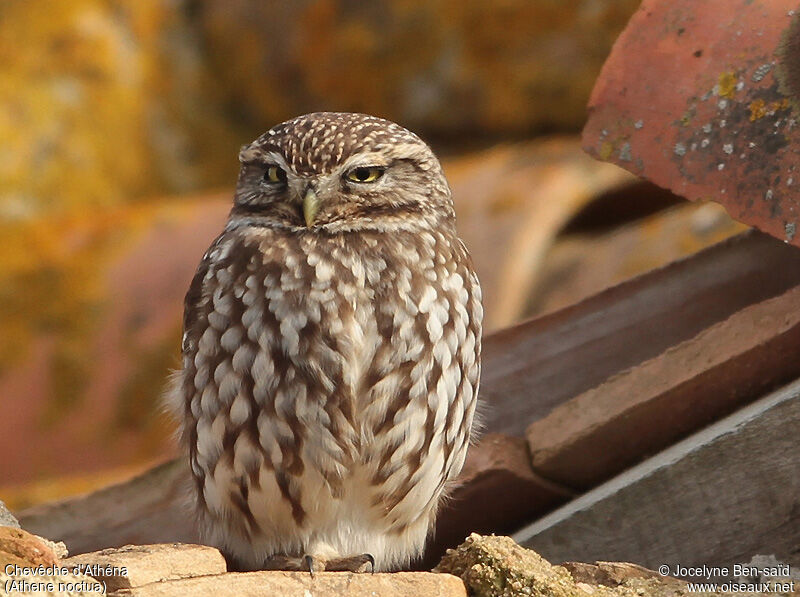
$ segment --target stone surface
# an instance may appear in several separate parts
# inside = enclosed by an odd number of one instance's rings
[[[4,502],[0,499],[0,526],[5,526],[9,527],[20,528],[19,522],[13,514],[9,511]]]
[[[566,569],[552,565],[535,552],[517,545],[510,537],[482,536],[472,533],[464,543],[454,550],[449,550],[434,571],[450,573],[460,577],[468,587],[470,594],[479,597],[514,597],[525,594],[540,597],[570,597],[589,594],[578,587]]]
[[[69,552],[64,542],[62,541],[53,541],[46,538],[38,535],[33,535],[52,551],[56,556],[60,560],[69,556]]]
[[[796,566],[789,565],[786,569],[787,563],[777,559],[774,554],[765,555],[761,554],[756,554],[743,566],[742,574],[738,576],[737,580],[741,582],[779,582],[794,581],[798,590],[800,590],[800,569]]]
[[[223,574],[227,570],[225,560],[220,552],[215,548],[199,545],[172,543],[174,544],[130,545],[82,554],[64,560],[63,564],[90,574],[95,578],[105,582],[108,591],[138,587],[150,583],[201,576]]]
[[[796,571],[800,568],[800,558],[796,548],[800,541],[800,511],[797,507],[797,497],[800,493],[800,457],[796,430],[800,424],[800,381],[795,381],[701,430],[520,530],[513,538],[553,561],[579,561],[614,560],[632,562],[654,569],[666,564],[675,575],[678,566],[708,565],[727,569],[731,577],[734,564],[747,564],[751,554],[770,554]],[[725,576],[714,572],[710,582],[725,582]],[[694,582],[706,582],[700,576]]]
[[[52,566],[58,563],[58,558],[52,550],[35,536],[25,530],[9,527],[0,527],[0,569],[8,564],[16,564],[22,566]]]
[[[266,595],[278,597],[375,597],[405,597],[412,595],[431,597],[467,597],[465,586],[460,579],[451,575],[416,572],[361,574],[341,572],[319,572],[312,578],[307,572],[269,572],[232,573],[150,584],[135,588],[119,590],[115,595],[142,597],[182,597],[186,595],[213,595],[217,597],[258,597]]]
[[[593,156],[613,162],[688,199],[712,199],[724,204],[733,217],[800,247],[797,231],[800,208],[800,80],[800,13],[796,0],[716,0],[699,3],[692,0],[645,0],[617,41],[597,81],[589,103],[589,120],[584,131],[584,146]]]
[[[606,562],[598,561],[593,564],[578,562],[565,562],[560,565],[568,570],[575,581],[593,585],[603,585],[609,587],[618,586],[631,579],[661,579],[665,582],[669,582],[679,586],[684,586],[682,582],[672,577],[666,577],[655,571],[636,564],[623,562]]]
[[[0,597],[12,597],[18,595],[31,595],[51,597],[95,597],[106,595],[102,583],[88,576],[65,573],[40,575],[27,573],[25,574],[9,575],[0,567]]]
[[[523,595],[538,597],[681,597],[689,594],[702,596],[723,595],[744,597],[745,593],[719,593],[688,590],[686,583],[674,578],[661,576],[651,570],[625,563],[599,562],[595,565],[571,563],[555,567],[534,551],[520,546],[508,537],[472,535],[456,549],[450,550],[435,569],[460,576],[464,581],[471,595],[475,597],[517,597]],[[569,570],[576,570],[575,578]]]

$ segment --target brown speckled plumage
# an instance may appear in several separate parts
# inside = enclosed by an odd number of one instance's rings
[[[177,374],[171,402],[179,417],[195,483],[196,506],[205,540],[220,547],[239,568],[301,567],[307,554],[322,568],[349,567],[347,559],[371,553],[377,570],[399,568],[421,553],[446,485],[461,469],[469,442],[479,382],[481,318],[480,290],[465,247],[456,235],[451,195],[436,157],[416,135],[391,122],[359,114],[317,113],[280,124],[243,149],[235,202],[226,228],[207,251],[186,296],[182,370]],[[376,167],[383,174],[373,183],[352,182],[346,174],[359,167]],[[311,192],[320,204],[311,224],[303,220],[304,199]],[[270,165],[286,173],[282,182],[264,182]]]

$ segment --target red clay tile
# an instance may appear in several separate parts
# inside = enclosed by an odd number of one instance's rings
[[[800,375],[800,365],[796,357],[800,349],[800,314],[796,308],[800,297],[800,285],[779,296],[745,308],[687,340],[671,347],[658,356],[612,377],[607,381],[560,405],[547,416],[533,423],[527,432],[534,471],[547,478],[578,490],[589,489],[693,432]]]
[[[800,247],[797,225],[800,217],[800,9],[796,0],[645,0],[613,48],[594,89],[589,104],[590,117],[583,134],[584,149],[601,160],[611,161],[688,199],[712,199],[724,204],[733,217]]]

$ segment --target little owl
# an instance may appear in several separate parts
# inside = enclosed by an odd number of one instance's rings
[[[481,293],[467,250],[456,234],[452,196],[437,158],[422,140],[397,124],[362,114],[314,113],[279,124],[240,151],[241,168],[233,206],[225,228],[203,257],[185,299],[182,370],[176,374],[171,398],[181,421],[182,441],[188,450],[199,528],[204,541],[221,549],[236,569],[353,570],[393,570],[404,566],[421,554],[445,489],[462,468],[470,438],[480,373]]]

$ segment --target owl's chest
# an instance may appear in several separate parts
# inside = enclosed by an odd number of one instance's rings
[[[215,246],[214,265],[205,273],[198,326],[190,326],[189,333],[208,340],[201,348],[213,352],[213,343],[223,350],[219,357],[232,359],[232,368],[257,379],[272,371],[290,379],[304,378],[307,383],[328,390],[341,385],[357,390],[372,375],[383,375],[394,366],[414,359],[427,339],[428,331],[440,328],[449,302],[445,289],[449,270],[436,260],[438,253],[415,238],[391,237],[370,238],[364,235],[337,238],[324,242],[312,237],[291,237],[254,234],[247,238]]]
[[[254,258],[245,272],[232,281],[228,291],[243,307],[242,322],[249,340],[255,340],[259,351],[268,353],[273,360],[285,359],[285,365],[324,385],[359,386],[383,340],[380,331],[387,314],[393,311],[391,303],[411,301],[407,285],[402,284],[393,263],[381,255],[340,246],[301,246],[277,256],[267,252]]]

